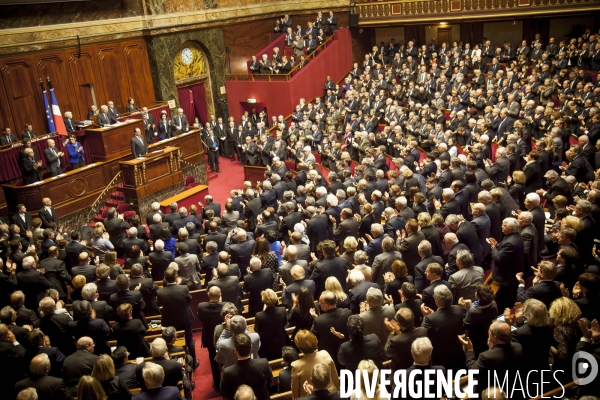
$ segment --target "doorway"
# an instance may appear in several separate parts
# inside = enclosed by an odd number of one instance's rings
[[[198,118],[198,122],[202,127],[208,120],[208,114],[205,90],[203,83],[198,83],[193,85],[178,88],[178,98],[180,107],[184,110],[184,113],[187,117],[191,126],[194,122],[195,118]]]
[[[452,41],[452,29],[449,25],[445,27],[438,27],[437,34],[437,42],[440,47],[443,43],[447,43],[448,47],[451,47]]]

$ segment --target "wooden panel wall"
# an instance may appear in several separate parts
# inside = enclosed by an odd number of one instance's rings
[[[85,46],[80,49],[71,48],[15,55],[0,58],[0,127],[9,126],[19,137],[26,123],[31,123],[38,134],[47,133],[47,127],[39,80],[49,77],[53,84],[61,112],[72,111],[77,120],[87,119],[88,110],[93,103],[99,106],[112,100],[121,113],[125,112],[128,97],[133,97],[140,107],[153,104],[155,100],[146,46],[144,39],[125,40],[125,41]]]

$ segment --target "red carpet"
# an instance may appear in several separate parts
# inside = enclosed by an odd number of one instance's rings
[[[230,195],[231,189],[243,189],[244,176],[242,167],[238,161],[232,162],[228,158],[220,157],[220,172],[217,177],[209,180],[209,192],[213,197],[214,201],[220,203],[223,211],[226,202]],[[219,393],[212,388],[212,377],[208,355],[208,351],[201,347],[201,332],[194,333],[194,339],[196,343],[196,352],[200,365],[194,373],[194,380],[196,383],[196,387],[193,393],[194,400],[198,400],[221,399]]]
[[[194,339],[196,343],[196,352],[198,360],[200,360],[200,365],[196,371],[194,371],[194,380],[196,383],[196,387],[193,393],[193,399],[196,400],[221,399],[219,393],[212,388],[212,376],[210,368],[210,364],[208,358],[208,351],[201,347],[201,332],[194,333]]]
[[[220,203],[222,211],[224,213],[226,200],[230,197],[230,191],[233,189],[243,189],[244,176],[243,169],[239,161],[231,162],[229,158],[220,157],[219,160],[220,169],[221,173],[218,174],[218,177],[211,179],[208,184],[209,188],[209,192],[213,197],[214,201]],[[208,160],[207,163],[207,170],[210,171],[208,167]]]

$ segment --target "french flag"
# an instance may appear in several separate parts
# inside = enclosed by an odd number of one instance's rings
[[[50,92],[51,102],[51,107],[55,128],[57,133],[62,136],[67,136],[67,132],[62,115],[55,96],[53,86],[48,78],[48,83]]]

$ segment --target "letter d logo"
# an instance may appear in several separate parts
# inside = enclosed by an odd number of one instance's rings
[[[573,381],[578,381],[577,384],[580,385],[586,385],[594,381],[598,373],[598,364],[594,357],[586,351],[580,351],[575,353],[572,359],[572,375]],[[588,376],[580,377],[584,375]]]

